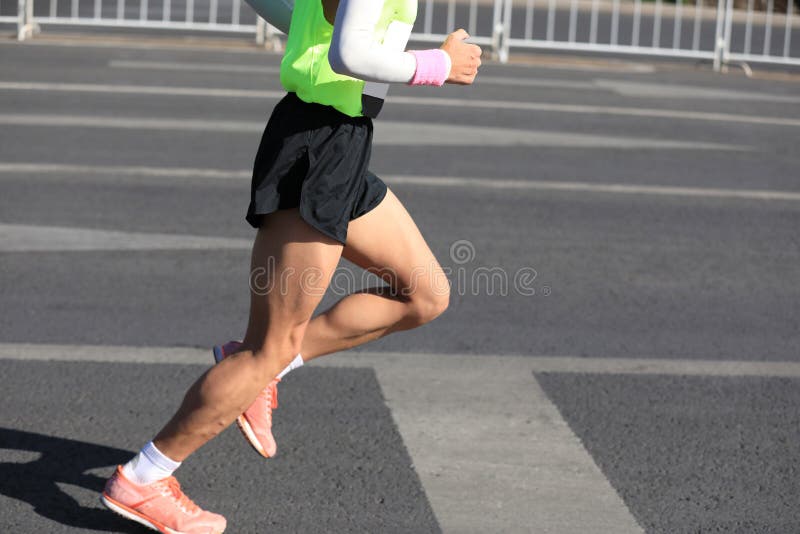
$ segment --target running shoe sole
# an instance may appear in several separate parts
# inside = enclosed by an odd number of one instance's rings
[[[247,441],[258,454],[265,458],[271,458],[269,456],[260,444],[252,428],[245,418],[243,414],[237,417],[236,422],[239,429]],[[223,354],[221,346],[214,346],[213,351],[215,363],[219,363],[224,359],[225,355]]]
[[[150,529],[166,534],[185,534],[169,528],[120,503],[115,501],[103,493],[101,496],[101,503],[113,512],[120,516],[138,523]],[[214,534],[222,534],[222,530]]]

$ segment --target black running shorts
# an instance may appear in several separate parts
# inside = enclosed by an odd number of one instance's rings
[[[344,244],[346,240],[349,221],[369,212],[383,200],[387,190],[386,185],[376,176],[368,171],[373,129],[371,119],[364,117],[350,117],[329,106],[304,102],[293,93],[288,93],[275,107],[263,134],[254,165],[251,187],[251,198],[246,219],[252,226],[258,228],[261,224],[262,216],[280,209],[299,208],[300,215],[306,222],[324,234]]]

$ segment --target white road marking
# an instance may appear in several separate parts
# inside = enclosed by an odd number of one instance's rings
[[[670,358],[590,358],[566,355],[562,356],[513,355],[497,354],[414,353],[383,351],[349,351],[315,360],[312,365],[359,366],[373,366],[375,361],[383,360],[399,362],[412,356],[424,360],[428,366],[436,365],[442,370],[461,365],[472,366],[488,362],[489,367],[524,369],[524,373],[553,372],[558,373],[623,374],[649,374],[700,376],[744,376],[800,378],[800,362],[788,361],[716,360]],[[40,361],[68,361],[121,362],[151,364],[170,363],[206,365],[210,363],[210,348],[170,347],[144,347],[109,345],[85,345],[22,343],[0,343],[0,359]]]
[[[197,168],[163,167],[133,166],[115,166],[93,165],[63,164],[31,163],[0,163],[0,174],[32,173],[37,174],[88,174],[118,176],[122,175],[129,176],[169,177],[188,178],[234,179],[250,179],[253,172],[246,170],[232,170]]]
[[[755,92],[686,85],[649,83],[618,80],[595,79],[592,83],[596,88],[611,90],[621,95],[640,98],[705,100],[754,101],[782,103],[800,103],[800,97],[794,96],[768,94]]]
[[[467,178],[439,176],[417,176],[389,175],[381,178],[392,186],[412,186],[469,189],[488,189],[518,191],[557,191],[581,193],[695,197],[700,198],[726,198],[756,200],[800,201],[800,192],[792,191],[690,187],[561,181],[545,181],[499,178]],[[13,163],[0,163],[0,178],[17,174],[60,175],[70,174],[107,176],[111,179],[122,176],[137,177],[158,177],[161,184],[203,179],[220,180],[250,180],[252,171],[244,170],[128,166],[95,166],[59,164]]]
[[[281,71],[279,66],[256,64],[247,65],[235,64],[208,63],[190,62],[170,62],[135,60],[111,60],[108,67],[115,68],[150,70],[185,71],[230,73],[259,75],[262,74],[277,74]]]
[[[571,133],[491,127],[478,127],[433,123],[386,121],[379,121],[375,123],[374,145],[409,146],[438,146],[553,147],[667,150],[706,150],[745,151],[753,149],[745,146],[704,142],[617,136]],[[36,114],[0,114],[0,124],[20,126],[28,126],[101,128],[170,131],[195,131],[213,133],[260,133],[265,126],[261,121],[240,121],[185,119],[168,119],[137,117],[107,117],[103,116]]]
[[[259,75],[267,73],[271,74],[280,73],[280,66],[252,64],[247,65],[195,62],[177,62],[134,60],[110,60],[108,64],[110,68],[119,68],[143,70],[154,70],[204,72],[237,73]],[[525,78],[485,76],[481,76],[476,79],[476,84],[535,87],[546,87],[599,90],[592,82],[580,82],[568,80],[560,80]]]
[[[795,127],[800,127],[800,119],[680,110],[629,107],[559,104],[543,102],[513,101],[497,101],[493,100],[426,97],[407,97],[390,95],[386,102],[396,105],[493,109],[500,110],[584,114],[647,117],[675,120],[740,123]],[[90,84],[1,81],[0,90],[15,91],[54,91],[122,94],[232,98],[278,99],[284,96],[286,92],[278,91],[159,86],[113,84]]]
[[[502,76],[486,76],[480,75],[475,80],[475,86],[488,85],[495,85],[513,87],[530,87],[581,90],[591,90],[596,91],[602,89],[597,87],[590,81],[581,81],[553,79],[512,77]]]
[[[222,53],[227,54],[261,56],[265,55],[264,47],[254,45],[245,41],[228,41],[222,42],[216,39],[188,42],[180,40],[169,40],[165,41],[148,39],[142,40],[142,35],[132,35],[128,36],[107,34],[94,36],[86,33],[72,37],[64,34],[56,35],[45,33],[34,39],[30,39],[23,42],[15,40],[0,40],[0,46],[48,47],[103,48],[145,50],[182,51],[193,53],[210,51],[216,54]]]
[[[234,249],[249,250],[252,246],[252,240],[248,239],[170,234],[113,231],[66,227],[11,224],[0,224],[0,252],[102,251],[119,250],[191,250]]]
[[[71,83],[19,82],[0,81],[0,90],[21,91],[44,91],[90,93],[128,94],[141,95],[182,96],[229,98],[279,99],[286,95],[286,91],[248,90],[242,90],[226,88],[213,88],[191,87],[113,84]]]
[[[689,187],[641,185],[614,183],[565,182],[510,179],[408,176],[392,176],[386,180],[393,185],[413,185],[439,187],[483,188],[494,189],[525,190],[541,190],[614,194],[641,195],[678,196],[721,198],[735,198],[757,200],[777,200],[800,201],[800,192],[786,191]]]
[[[596,79],[589,81],[581,81],[550,79],[539,79],[491,76],[479,76],[476,80],[476,85],[493,85],[513,87],[528,87],[613,92],[620,96],[663,100],[667,99],[696,100],[700,99],[717,101],[722,100],[747,102],[752,101],[779,103],[800,103],[800,97],[781,95],[768,94],[761,92],[742,91],[709,87],[675,84],[636,82],[621,80]]]
[[[445,107],[501,109],[518,112],[523,111],[535,111],[561,113],[646,117],[675,120],[718,122],[728,122],[750,124],[760,124],[780,126],[800,127],[800,119],[746,115],[666,109],[560,104],[542,102],[498,101],[475,99],[440,98],[428,97],[413,97],[391,96],[386,100],[393,104],[403,104],[420,106],[425,105]]]
[[[771,102],[780,103],[800,103],[800,97],[769,94],[761,92],[744,91],[678,84],[668,84],[637,82],[622,80],[596,79],[590,81],[482,75],[476,78],[476,85],[495,85],[513,87],[529,87],[580,90],[609,91],[628,97],[664,99],[698,99]],[[150,70],[209,72],[261,75],[266,74],[279,74],[280,66],[257,64],[246,65],[196,62],[177,62],[134,60],[109,60],[110,68],[120,68]]]
[[[483,534],[489,532],[556,532],[560,534],[583,534],[590,532],[643,533],[619,496],[539,385],[531,370],[513,360],[491,358],[443,361],[445,357],[414,354],[353,358],[349,362],[374,368],[384,395],[433,510],[444,532],[458,534]],[[344,365],[345,361],[330,359],[319,364]]]
[[[265,123],[257,121],[239,121],[188,119],[172,119],[102,116],[84,116],[45,114],[0,114],[0,124],[8,125],[25,126],[70,127],[148,130],[173,131],[189,131],[239,133],[257,133],[263,131]]]
[[[384,144],[398,146],[494,146],[503,147],[512,146],[632,149],[665,150],[719,150],[742,151],[752,150],[751,148],[737,145],[677,140],[612,136],[607,134],[596,135],[590,134],[568,133],[527,129],[527,130],[481,126],[470,126],[413,122],[376,121],[374,138],[377,145]]]
[[[655,67],[651,64],[634,62],[631,58],[624,60],[611,60],[599,58],[592,58],[581,59],[576,57],[570,58],[566,56],[551,56],[543,55],[524,58],[518,62],[510,62],[503,65],[504,69],[514,69],[518,71],[536,72],[536,70],[543,69],[563,71],[616,73],[652,73],[656,71]]]
[[[593,532],[642,532],[630,512],[535,380],[534,372],[560,372],[726,376],[768,376],[800,378],[800,362],[726,361],[435,354],[387,352],[348,352],[314,361],[309,365],[373,368],[422,484],[444,533],[465,534],[491,532],[529,532],[534,525],[536,532],[578,533]],[[62,361],[135,362],[147,364],[176,363],[209,365],[209,349],[28,344],[0,343],[0,359],[35,361]]]

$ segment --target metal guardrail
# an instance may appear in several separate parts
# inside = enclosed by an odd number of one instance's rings
[[[0,23],[17,23],[18,19],[18,9],[13,11],[3,8],[8,5],[16,2],[16,0],[0,0]]]
[[[39,25],[50,25],[127,28],[206,31],[249,34],[256,35],[263,24],[249,7],[246,7],[247,19],[242,18],[243,8],[241,0],[233,0],[221,6],[219,0],[210,0],[201,4],[193,0],[90,0],[86,1],[76,0],[19,0],[21,11],[23,5],[27,5],[27,10],[31,15],[23,20],[27,26],[26,32],[20,29],[20,37],[24,39],[39,31]],[[222,6],[227,8],[223,13]]]
[[[766,0],[766,11],[756,11],[755,0],[747,0],[747,10],[735,10],[733,0],[717,0],[716,6],[705,6],[698,0],[690,4],[634,0],[420,0],[418,20],[411,38],[416,41],[440,42],[456,27],[465,27],[475,43],[490,47],[496,57],[505,63],[512,49],[546,49],[698,59],[712,61],[717,71],[728,62],[762,62],[800,66],[800,34],[792,41],[792,32],[800,33],[800,17],[794,17],[794,0],[788,0],[785,11],[778,14],[774,8],[776,0]],[[253,35],[259,43],[275,38],[280,32],[267,24],[242,0],[34,0],[18,0],[17,17],[0,17],[0,21],[17,21],[19,39],[28,38],[39,30],[39,25],[59,25],[203,31]]]
[[[774,13],[774,0],[768,0],[766,13],[755,11],[754,0],[748,0],[747,10],[734,10],[733,0],[718,0],[717,6],[705,6],[698,0],[694,4],[670,3],[659,0],[645,3],[639,0],[624,3],[619,0],[525,0],[523,5],[515,0],[497,0],[503,3],[502,30],[500,58],[507,57],[509,49],[550,49],[712,60],[716,71],[729,62],[762,62],[800,66],[800,20],[795,22],[793,0],[788,1],[785,14]],[[781,34],[782,42],[779,49],[770,41],[774,34]],[[793,49],[792,31],[798,32]],[[758,47],[752,42],[757,36],[760,42]]]

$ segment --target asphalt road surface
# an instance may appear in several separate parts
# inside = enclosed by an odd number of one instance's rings
[[[450,277],[453,295],[449,311],[431,324],[307,366],[282,381],[276,418],[277,458],[261,461],[232,428],[198,452],[177,473],[188,493],[205,507],[227,515],[231,532],[531,532],[535,533],[636,532],[795,532],[800,530],[800,170],[800,83],[714,74],[705,69],[599,61],[522,66],[485,64],[475,87],[393,88],[377,127],[371,169],[384,178],[411,212]],[[241,336],[246,323],[248,255],[253,231],[245,222],[250,170],[262,129],[281,92],[277,76],[278,56],[250,48],[173,47],[144,40],[99,47],[79,39],[53,43],[0,43],[0,496],[0,533],[143,532],[101,508],[96,497],[106,476],[155,434],[180,401],[185,388],[211,363],[210,345]],[[345,263],[321,308],[373,281]]]

